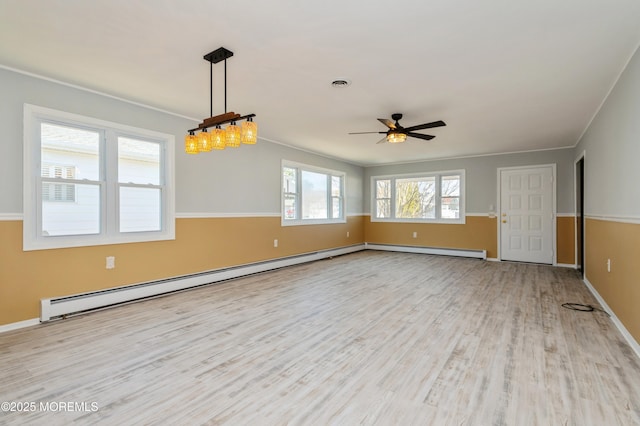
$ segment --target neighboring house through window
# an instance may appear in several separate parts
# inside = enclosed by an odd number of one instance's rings
[[[50,164],[42,164],[41,170],[42,184],[42,198],[43,202],[75,202],[75,186],[72,184],[66,184],[51,182],[47,181],[47,178],[62,179],[75,179],[75,166],[69,166]]]
[[[25,104],[25,173],[24,250],[174,239],[173,136]]]

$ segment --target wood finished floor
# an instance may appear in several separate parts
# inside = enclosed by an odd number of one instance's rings
[[[35,402],[97,402],[98,412],[57,412],[0,413],[0,424],[243,424],[521,425],[640,425],[640,362],[605,314],[568,311],[559,305],[566,302],[598,304],[572,270],[545,266],[494,262],[423,255],[367,251],[253,276],[0,335],[0,401]]]

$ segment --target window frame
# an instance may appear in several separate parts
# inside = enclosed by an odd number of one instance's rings
[[[383,175],[371,176],[370,185],[370,222],[424,223],[457,224],[465,224],[466,222],[465,169],[458,170],[438,171],[434,172],[403,174]],[[407,179],[419,179],[421,178],[435,178],[435,186],[436,190],[435,203],[436,218],[396,218],[396,180]],[[459,218],[453,218],[449,219],[441,217],[442,195],[442,178],[456,175],[460,175]],[[386,218],[378,218],[377,215],[377,182],[383,180],[390,180],[390,197],[385,199],[389,199],[390,207],[390,217]]]
[[[29,104],[24,104],[23,209],[23,251],[116,244],[168,240],[175,240],[175,135],[130,126],[94,118]],[[64,179],[61,183],[94,185],[100,188],[99,205],[99,234],[46,236],[42,235],[42,221],[41,126],[42,122],[99,132],[99,180]],[[119,232],[119,189],[121,184],[118,180],[118,137],[125,137],[160,144],[160,175],[161,182],[160,231]]]
[[[281,226],[287,226],[346,223],[346,172],[314,166],[287,160],[282,160],[280,171],[281,216]],[[301,211],[304,200],[302,185],[302,171],[327,175],[327,190],[326,194],[328,219],[305,219],[301,218]],[[291,168],[296,169],[296,193],[285,192],[285,187],[284,168]],[[297,208],[295,214],[295,219],[285,219],[285,196],[291,194],[295,194]],[[332,176],[340,177],[340,197],[334,196],[332,192]],[[333,218],[333,200],[339,197],[341,209],[341,215],[337,218]]]

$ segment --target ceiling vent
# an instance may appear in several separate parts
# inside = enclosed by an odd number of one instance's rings
[[[351,83],[351,81],[346,79],[339,79],[335,80],[331,83],[332,87],[337,88],[343,88],[348,87]]]

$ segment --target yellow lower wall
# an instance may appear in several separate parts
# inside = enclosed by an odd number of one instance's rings
[[[406,245],[414,246],[448,248],[469,249],[486,249],[488,258],[498,258],[497,219],[486,216],[466,216],[466,224],[430,224],[386,222],[372,222],[368,216],[365,220],[365,240],[370,243]],[[575,217],[557,217],[556,228],[557,239],[556,243],[557,257],[557,263],[575,265]],[[417,232],[417,238],[413,238],[413,231]]]
[[[556,244],[557,264],[575,265],[575,216],[568,217],[564,216],[562,217],[557,217],[556,222],[556,235],[557,239]]]
[[[38,317],[40,299],[74,294],[178,276],[236,265],[364,243],[363,216],[352,216],[344,224],[310,225],[282,227],[278,217],[176,219],[176,240],[23,252],[22,247],[22,221],[0,221],[0,325],[21,321]],[[106,256],[116,256],[116,269],[105,269]],[[278,239],[278,247],[274,248],[274,239]]]
[[[466,249],[485,249],[489,258],[497,258],[497,220],[486,216],[467,216],[465,225],[371,222],[369,216],[352,216],[343,224],[290,226],[282,227],[278,217],[206,218],[176,220],[176,240],[23,252],[22,247],[22,221],[0,221],[0,325],[39,317],[39,301],[43,298],[57,297],[185,275],[220,268],[367,242],[371,243]],[[557,224],[558,263],[574,264],[573,217],[559,217]],[[116,256],[116,268],[111,270],[104,269],[106,256]],[[278,248],[273,247],[273,239],[278,239]],[[418,233],[417,238],[411,238],[414,231]]]
[[[640,296],[640,224],[634,224],[592,219],[587,218],[585,224],[585,273],[588,280],[616,315],[636,341],[640,343],[640,311],[638,307]],[[611,259],[611,272],[607,272],[607,259]]]
[[[365,220],[365,239],[368,243],[389,244],[445,248],[472,249],[486,249],[488,258],[497,258],[497,222],[495,217],[491,218],[487,216],[466,216],[466,224],[433,224],[386,222],[372,222],[368,216]],[[413,232],[417,232],[417,238],[413,238]]]

